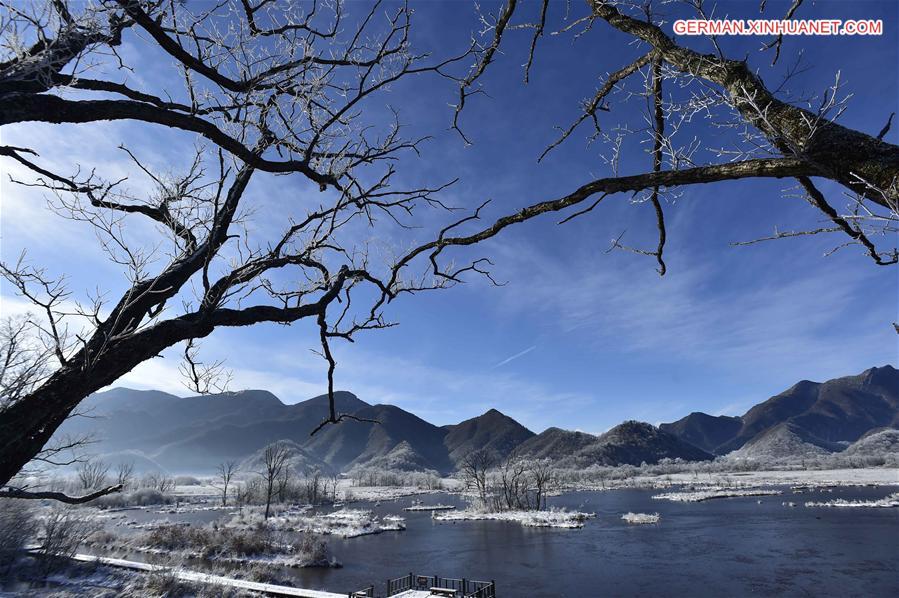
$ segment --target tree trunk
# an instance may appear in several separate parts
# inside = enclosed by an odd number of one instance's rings
[[[95,336],[90,342],[34,391],[0,412],[0,486],[7,485],[43,448],[55,432],[82,400],[94,392],[110,384],[142,362],[156,356],[164,349],[186,338],[207,336],[213,329],[212,324],[188,319],[176,319],[161,323],[107,345]],[[88,362],[90,367],[81,367]]]

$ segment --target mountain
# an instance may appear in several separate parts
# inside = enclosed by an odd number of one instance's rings
[[[328,397],[323,395],[292,405],[285,405],[272,393],[262,390],[250,390],[183,398],[157,391],[140,391],[124,388],[116,388],[89,396],[78,410],[89,417],[69,418],[57,433],[58,437],[90,435],[95,442],[91,446],[92,452],[104,454],[104,459],[112,461],[130,460],[141,463],[149,469],[152,463],[171,473],[212,471],[221,462],[227,460],[243,460],[262,447],[279,440],[291,440],[301,445],[307,441],[310,431],[328,416]],[[369,405],[348,392],[335,392],[335,403],[340,412],[357,411]]]
[[[505,458],[524,442],[536,435],[511,418],[495,409],[491,409],[484,414],[464,421],[456,425],[443,427],[448,430],[444,440],[444,444],[449,452],[449,459],[457,465],[467,455],[477,450],[487,450],[495,460],[500,460]]]
[[[747,442],[740,448],[728,454],[728,459],[766,462],[768,463],[786,459],[797,460],[826,455],[836,451],[842,450],[845,446],[823,440],[811,434],[800,426],[788,421],[776,425],[762,432]]]
[[[596,441],[598,437],[582,432],[564,430],[556,427],[552,427],[539,434],[533,436],[519,445],[515,451],[516,455],[529,458],[540,459],[560,460],[573,454]]]
[[[198,470],[213,468],[223,460],[239,460],[256,450],[278,440],[288,440],[301,445],[307,442],[313,429],[329,415],[328,395],[322,395],[293,405],[283,405],[273,417],[268,417],[244,424],[226,423],[215,426],[203,426],[187,431],[182,427],[159,437],[168,441],[153,452],[154,459],[168,468]],[[354,412],[370,406],[351,393],[340,391],[335,393],[335,406],[339,413]]]
[[[720,456],[739,449],[754,439],[764,440],[765,433],[786,423],[790,426],[778,428],[766,442],[769,449],[781,445],[785,450],[794,445],[786,440],[791,434],[803,442],[820,447],[840,447],[855,441],[871,429],[899,426],[899,371],[889,365],[869,369],[857,375],[838,378],[821,383],[803,380],[781,393],[753,407],[739,418],[717,418],[698,412],[670,424],[662,424],[661,428],[683,440]]]
[[[310,439],[305,445],[308,449],[317,454],[327,463],[338,469],[346,469],[364,465],[389,453],[401,443],[405,441],[421,460],[431,469],[442,472],[450,472],[453,468],[443,441],[448,432],[394,405],[375,405],[363,408],[352,414],[355,419],[347,419],[339,424],[327,426]]]
[[[402,441],[393,448],[386,454],[372,459],[365,463],[363,467],[370,468],[394,471],[403,471],[408,472],[433,470],[433,466],[406,441]]]
[[[734,438],[739,432],[743,424],[741,418],[728,416],[713,416],[700,412],[695,412],[673,423],[664,423],[659,426],[661,430],[669,433],[709,453],[714,453],[717,447]]]
[[[613,428],[559,463],[560,467],[575,468],[583,468],[592,465],[617,465],[624,464],[639,465],[644,462],[650,464],[658,463],[661,459],[682,459],[686,461],[701,461],[714,459],[712,455],[682,440],[647,423],[634,421],[627,421]]]
[[[149,449],[154,450],[171,442],[191,436],[217,426],[242,424],[281,417],[286,406],[267,390],[253,390],[183,398],[157,391],[139,391],[123,388],[116,388],[87,398],[78,409],[85,417],[70,418],[61,427],[59,433],[73,435],[94,434],[100,446],[108,450]]]
[[[899,430],[890,428],[873,430],[848,447],[843,453],[848,456],[869,457],[877,457],[890,454],[899,455]]]
[[[463,458],[474,450],[487,450],[497,460],[513,455],[556,461],[561,467],[654,463],[662,459],[705,460],[728,453],[734,459],[775,461],[813,457],[845,449],[847,456],[878,457],[895,450],[899,436],[899,398],[899,371],[888,365],[822,383],[803,381],[755,406],[740,417],[712,416],[698,412],[659,427],[629,420],[599,436],[552,427],[536,435],[510,417],[494,409],[457,424],[438,427],[396,406],[367,403],[349,392],[339,391],[334,394],[337,412],[350,415],[338,424],[325,426],[314,435],[310,433],[329,416],[329,399],[325,394],[288,406],[267,390],[253,390],[183,398],[163,392],[116,388],[87,397],[78,410],[82,416],[68,419],[55,437],[93,435],[92,451],[109,463],[134,462],[139,470],[161,469],[173,473],[212,473],[220,462],[234,460],[252,468],[265,446],[278,442],[288,443],[293,466],[300,470],[315,468],[334,473],[364,467],[406,471],[452,472]]]
[[[334,473],[335,471],[315,456],[294,442],[286,440],[281,440],[261,448],[245,459],[239,466],[241,471],[252,472],[264,472],[265,452],[268,447],[281,447],[288,452],[287,465],[294,473],[302,476],[310,472],[317,470],[326,474]]]

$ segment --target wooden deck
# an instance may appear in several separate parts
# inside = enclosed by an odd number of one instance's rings
[[[194,571],[120,559],[84,554],[76,554],[73,558],[78,561],[87,562],[98,562],[108,566],[146,572],[171,570],[175,577],[181,581],[229,587],[254,591],[276,596],[287,596],[297,598],[347,598],[347,593],[342,594],[255,582],[230,578]]]

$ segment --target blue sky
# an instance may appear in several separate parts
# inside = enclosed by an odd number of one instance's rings
[[[337,345],[336,387],[353,391],[366,401],[394,403],[438,424],[453,423],[495,407],[537,431],[552,425],[598,433],[623,420],[669,421],[693,411],[735,414],[803,379],[822,380],[897,361],[897,269],[877,267],[855,247],[822,256],[843,240],[820,236],[733,248],[728,243],[768,235],[776,225],[784,229],[821,226],[818,212],[787,192],[790,181],[767,180],[724,183],[686,189],[666,210],[668,221],[667,276],[657,276],[653,259],[622,252],[605,253],[611,239],[626,229],[628,244],[651,248],[655,233],[652,208],[618,196],[591,214],[559,227],[551,216],[514,228],[477,250],[495,261],[494,276],[508,284],[495,288],[478,279],[450,290],[399,299],[387,313],[399,327],[362,335],[354,345]],[[453,203],[471,208],[490,198],[492,218],[536,201],[557,197],[594,178],[610,174],[597,146],[585,146],[586,128],[538,165],[535,158],[577,114],[579,102],[594,91],[599,76],[622,67],[641,51],[602,23],[574,44],[569,36],[548,36],[541,43],[529,85],[522,83],[527,33],[517,34],[482,81],[490,96],[473,96],[461,120],[474,145],[468,147],[449,128],[455,88],[445,80],[423,78],[394,88],[386,99],[399,108],[410,133],[434,134],[420,159],[403,160],[400,174],[410,182],[462,179],[446,196]],[[787,39],[779,66],[769,70],[770,55],[757,55],[758,37],[721,40],[730,57],[748,55],[767,83],[775,82],[803,47],[809,67],[789,87],[799,95],[819,95],[841,71],[842,93],[854,95],[841,123],[876,135],[897,103],[899,5],[892,2],[820,3],[804,8],[806,18],[883,18],[884,36]],[[96,287],[122,290],[118,269],[105,260],[89,227],[63,221],[47,209],[39,193],[11,185],[2,174],[2,254],[8,261],[27,248],[30,261],[67,276],[76,297]],[[288,403],[306,399],[325,390],[325,366],[315,354],[315,326],[302,322],[292,327],[270,326],[218,331],[203,343],[204,358],[226,358],[235,374],[232,389],[267,387]],[[69,172],[73,163],[102,166],[107,177],[129,170],[116,146],[123,138],[156,165],[174,164],[193,147],[193,137],[120,121],[80,126],[16,125],[0,131],[3,144],[34,146],[49,163]],[[469,2],[420,4],[416,16],[415,43],[441,53],[463,47],[476,21]],[[258,205],[259,229],[278,223],[277,201],[310,193],[307,186],[294,178],[270,177],[254,182],[248,197]],[[187,394],[177,378],[177,350],[138,367],[117,384]],[[128,37],[122,53],[146,67],[128,79],[135,87],[164,83],[166,58],[147,52],[140,41]],[[645,172],[650,161],[643,147],[627,147],[621,173]],[[602,115],[604,126],[638,117],[644,106],[635,100]],[[756,19],[758,2],[720,4],[718,15]],[[4,284],[3,311],[11,313],[23,307]],[[152,242],[151,230],[134,225],[135,241]],[[714,136],[703,122],[694,124],[709,145]],[[842,191],[824,182],[820,187],[832,198]],[[897,143],[896,128],[886,140]]]

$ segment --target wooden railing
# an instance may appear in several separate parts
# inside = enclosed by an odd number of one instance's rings
[[[455,591],[457,597],[466,598],[495,598],[495,581],[481,581],[462,578],[449,578],[437,576],[417,575],[410,572],[407,576],[387,580],[387,597],[392,596],[408,590],[428,590],[432,588],[441,588]]]

